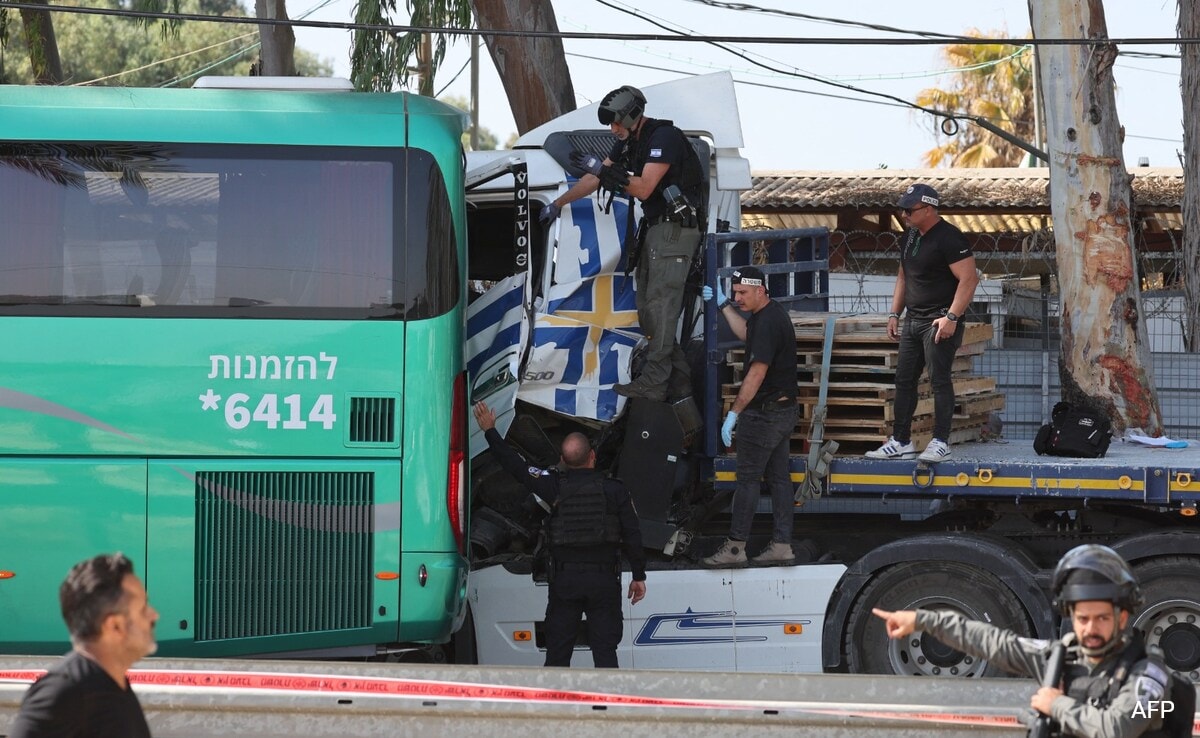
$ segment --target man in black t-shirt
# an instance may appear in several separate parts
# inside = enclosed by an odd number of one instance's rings
[[[637,234],[638,249],[630,241],[632,234],[626,231],[626,264],[635,268],[638,321],[648,343],[646,359],[639,375],[629,383],[614,385],[614,390],[623,397],[674,401],[692,395],[689,366],[677,339],[677,327],[682,309],[686,281],[702,233],[703,173],[697,155],[683,132],[670,121],[645,117],[646,98],[638,89],[625,85],[609,93],[599,104],[598,118],[617,137],[606,159],[580,152],[572,154],[572,162],[583,172],[579,181],[540,212],[539,219],[546,225],[555,219],[563,206],[596,192],[602,186],[614,192],[623,191],[641,202],[643,215]]]
[[[8,738],[149,738],[150,733],[140,705],[125,676],[131,666],[157,649],[153,630],[159,614],[149,605],[146,592],[128,559],[120,553],[96,556],[72,567],[59,591],[62,614],[72,640],[73,650],[27,690]]]
[[[760,480],[765,480],[771,495],[774,524],[771,543],[750,561],[759,564],[792,564],[795,559],[791,543],[794,519],[794,493],[789,466],[790,437],[798,418],[795,331],[785,307],[769,298],[764,273],[756,267],[743,267],[732,273],[733,300],[728,300],[717,290],[720,311],[736,336],[746,342],[745,371],[738,394],[722,425],[722,439],[727,447],[732,445],[734,427],[738,426],[736,454],[736,488],[731,508],[730,536],[715,553],[702,561],[704,565],[714,567],[745,566],[748,562],[745,548],[760,495]],[[707,285],[702,292],[706,300],[714,295]],[[732,308],[750,312],[748,320]]]
[[[911,425],[917,402],[917,385],[923,369],[928,366],[934,401],[934,437],[919,458],[926,462],[938,462],[950,457],[949,441],[955,399],[951,374],[954,356],[962,341],[963,324],[960,319],[971,302],[979,280],[969,243],[960,230],[941,218],[938,212],[939,200],[936,190],[923,183],[909,186],[897,203],[909,226],[902,248],[887,330],[889,338],[899,341],[896,376],[893,434],[879,449],[866,453],[869,459],[911,459],[917,456],[911,437]],[[903,325],[899,322],[906,309]]]

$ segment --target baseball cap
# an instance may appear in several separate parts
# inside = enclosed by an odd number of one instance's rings
[[[760,286],[767,287],[764,274],[760,269],[752,266],[746,266],[734,271],[732,275],[732,284],[744,284],[748,286]]]
[[[901,208],[911,208],[923,203],[935,207],[939,207],[939,198],[937,193],[931,186],[924,184],[914,184],[909,187],[897,202],[897,206]]]

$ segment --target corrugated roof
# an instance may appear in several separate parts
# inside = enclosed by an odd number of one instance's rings
[[[1045,168],[1000,168],[992,169],[958,168],[954,169],[871,170],[857,171],[758,171],[753,173],[753,189],[742,194],[741,205],[745,212],[788,211],[827,211],[849,209],[889,209],[910,184],[927,183],[940,193],[942,211],[993,212],[999,210],[1049,212],[1049,170]],[[1134,199],[1140,209],[1180,210],[1183,197],[1183,173],[1181,168],[1141,167],[1132,170]]]

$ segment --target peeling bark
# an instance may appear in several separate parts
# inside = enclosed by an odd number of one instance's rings
[[[1064,400],[1107,413],[1118,430],[1137,427],[1152,435],[1162,434],[1162,420],[1151,368],[1148,334],[1142,309],[1131,224],[1131,179],[1122,159],[1120,126],[1116,113],[1112,67],[1117,48],[1109,42],[1101,0],[1028,0],[1034,38],[1095,38],[1093,45],[1040,47],[1037,57],[1039,81],[1044,91],[1050,172],[1051,207],[1056,244],[1061,313],[1061,376]]]
[[[1185,345],[1190,352],[1200,351],[1200,228],[1185,228],[1183,234],[1181,274],[1185,300]],[[1189,224],[1200,223],[1200,115],[1192,113],[1183,116],[1184,138],[1184,172],[1185,190],[1182,210],[1183,222]],[[1193,44],[1181,45],[1181,91],[1184,111],[1193,111],[1200,96],[1200,46]],[[1192,0],[1178,0],[1178,33],[1181,38],[1196,38],[1200,33],[1200,4]]]
[[[498,37],[485,35],[484,39],[505,89],[519,134],[524,133],[575,108],[574,93],[561,39],[555,38],[538,38]],[[480,29],[489,29],[558,31],[551,0],[471,0]]]

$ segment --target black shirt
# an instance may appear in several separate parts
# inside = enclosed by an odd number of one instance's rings
[[[72,651],[29,688],[24,697],[18,714],[9,734],[9,738],[150,738],[150,732],[139,702],[131,687],[121,688],[99,664],[76,651]]]
[[[670,124],[653,126],[659,121],[647,118],[638,133],[644,133],[648,128],[653,128],[644,144],[632,136],[625,141],[617,140],[610,153],[609,159],[615,162],[621,161],[628,146],[630,150],[629,156],[632,173],[639,178],[646,163],[665,163],[670,165],[670,169],[657,186],[651,197],[642,202],[643,215],[648,219],[652,220],[666,214],[667,204],[661,193],[664,188],[675,182],[676,177],[683,170],[684,156],[688,153],[684,146],[690,147],[682,133],[678,128]],[[639,161],[637,155],[638,150],[646,151],[644,160]]]
[[[493,428],[486,431],[485,436],[494,455],[507,472],[522,482],[526,489],[552,507],[557,499],[564,473],[529,465]],[[620,479],[605,479],[603,487],[609,511],[615,511],[620,523],[623,550],[630,565],[633,581],[646,580],[644,553],[640,533],[640,524],[629,493]],[[551,550],[557,561],[598,562],[616,561],[616,550],[611,546],[599,544],[595,546],[556,547]]]
[[[943,219],[940,220],[923,235],[915,228],[909,229],[901,256],[901,265],[904,271],[905,286],[904,303],[910,316],[917,318],[930,318],[939,317],[949,309],[958,286],[958,280],[950,269],[951,264],[972,256],[969,243],[960,230]]]
[[[751,363],[758,362],[767,364],[767,370],[762,383],[748,407],[754,409],[762,407],[763,403],[775,402],[780,398],[795,398],[797,393],[797,371],[795,331],[787,311],[778,301],[770,300],[761,310],[750,315],[746,323],[746,365],[747,371]]]

